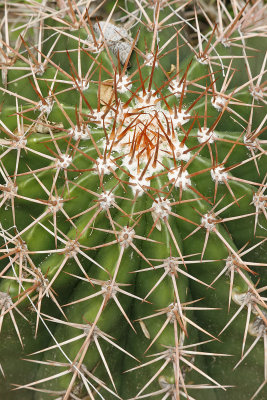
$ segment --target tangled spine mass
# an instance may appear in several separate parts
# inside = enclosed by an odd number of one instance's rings
[[[266,248],[267,215],[266,210],[266,54],[262,43],[266,36],[266,8],[261,0],[251,1],[232,0],[230,6],[221,1],[208,6],[200,2],[128,0],[124,4],[74,1],[5,2],[0,5],[2,19],[0,41],[1,85],[0,90],[0,329],[2,338],[0,343],[1,397],[12,400],[129,399],[245,399],[265,399],[267,375]]]

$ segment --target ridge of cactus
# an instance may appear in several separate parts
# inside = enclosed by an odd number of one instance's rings
[[[263,0],[232,0],[228,1],[132,0],[118,1],[80,0],[0,0],[0,368],[0,398],[11,400],[111,400],[115,399],[196,400],[265,400],[267,395],[267,258],[267,138],[266,134],[267,8]]]

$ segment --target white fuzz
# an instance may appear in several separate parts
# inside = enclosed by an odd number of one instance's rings
[[[181,112],[177,112],[176,116],[173,114],[168,113],[168,118],[172,123],[173,128],[175,129],[179,128],[180,125],[183,125],[188,122],[188,118],[190,115],[189,113],[185,113],[187,112],[183,109],[182,108]]]
[[[99,111],[95,110],[94,111],[92,115],[91,114],[92,123],[103,125],[103,119],[104,120],[105,126],[109,126],[113,121],[114,117],[112,111],[110,111],[104,117],[105,111],[103,109]]]
[[[170,318],[170,323],[175,323],[173,322],[177,321],[177,314],[180,315],[180,311],[177,303],[172,303],[168,306],[169,310],[167,313],[167,318]]]
[[[3,186],[7,188],[7,190],[3,190],[5,194],[5,197],[9,199],[13,198],[17,193],[18,189],[18,187],[13,181],[9,181],[4,185]]]
[[[233,255],[231,255],[227,257],[226,262],[226,275],[228,275],[229,276],[233,270],[235,273],[236,269],[237,261],[235,256]]]
[[[217,167],[213,169],[211,169],[211,176],[214,181],[219,181],[217,182],[222,183],[225,182],[223,181],[228,179],[227,174],[227,172],[222,171],[225,169],[222,167]]]
[[[113,206],[113,205],[115,198],[113,194],[111,193],[103,193],[101,197],[99,199],[100,203],[99,203],[100,205],[103,210],[106,210]]]
[[[90,139],[89,131],[87,127],[82,126],[82,127],[75,126],[74,130],[72,127],[68,132],[70,136],[72,136],[75,141],[76,141],[79,139],[83,140],[87,140]]]
[[[154,62],[154,58],[155,58],[154,54],[150,53],[147,53],[146,55],[145,64],[148,66],[152,67]],[[158,67],[158,62],[156,61],[155,63],[155,67]]]
[[[182,160],[188,162],[191,157],[190,151],[186,152],[188,149],[189,148],[185,145],[182,146],[178,140],[172,144],[176,145],[175,146],[174,152],[176,160],[177,159]]]
[[[89,87],[89,81],[88,81],[84,79],[78,79],[80,80],[76,80],[76,81],[73,85],[74,88],[77,88],[77,86],[79,87],[81,91],[84,91],[88,89]]]
[[[69,239],[66,243],[64,253],[70,258],[72,258],[77,255],[79,248],[76,241],[74,240]]]
[[[159,111],[161,110],[161,106],[159,101],[158,100],[158,96],[156,95],[154,90],[149,91],[151,92],[146,93],[145,97],[142,92],[139,92],[138,95],[137,95],[139,99],[135,104],[133,108],[136,109],[142,109],[144,108],[143,112],[148,113],[154,111]]]
[[[132,88],[132,84],[128,77],[124,75],[125,76],[121,76],[123,77],[118,78],[117,83],[117,92],[122,94],[127,92]]]
[[[54,102],[51,98],[47,98],[45,99],[46,103],[45,105],[41,100],[37,103],[37,107],[41,113],[45,113],[47,116],[51,113],[53,106]]]
[[[138,196],[142,195],[144,191],[143,186],[145,187],[150,186],[150,180],[146,180],[147,173],[141,178],[143,179],[139,179],[138,176],[130,177],[129,182],[131,185],[131,187],[135,195],[137,194]]]
[[[5,311],[11,308],[13,304],[12,300],[9,294],[8,294],[4,292],[0,292],[0,310]]]
[[[265,197],[261,194],[255,193],[252,200],[253,204],[257,210],[260,209],[265,209],[267,205],[267,201],[266,197]]]
[[[182,171],[180,174],[180,170],[179,168],[169,172],[168,175],[169,180],[175,179],[175,187],[180,188],[181,185],[182,189],[182,190],[186,190],[189,188],[186,186],[191,185],[191,181],[190,178],[187,177],[188,175],[187,171]]]
[[[199,143],[202,143],[206,142],[213,143],[217,138],[217,136],[215,132],[213,131],[209,132],[209,128],[202,128],[200,132],[200,130],[198,130],[197,136]]]
[[[257,317],[255,321],[249,324],[249,326],[248,331],[250,335],[255,336],[260,336],[262,337],[267,334],[267,328],[264,321],[261,317]],[[262,311],[266,319],[267,316],[266,312]]]
[[[107,297],[108,295],[108,298],[112,298],[113,296],[117,294],[118,290],[118,286],[115,282],[115,285],[111,280],[107,280],[101,287],[101,288],[103,291],[103,297]]]
[[[97,167],[99,171],[100,174],[104,173],[105,174],[110,174],[111,172],[110,168],[115,169],[113,168],[117,166],[113,163],[111,161],[109,158],[103,159],[104,158],[99,158],[95,161],[97,162]]]
[[[168,218],[169,213],[171,210],[170,202],[167,198],[166,200],[161,200],[157,202],[154,201],[152,205],[153,209],[154,207],[153,214],[157,217],[162,218],[160,219]]]
[[[208,58],[207,56],[199,55],[201,56],[196,55],[195,57],[198,62],[203,65],[207,65],[208,63]]]
[[[62,169],[67,169],[70,165],[72,161],[72,157],[71,157],[67,154],[63,154],[60,159],[57,160],[57,166]]]
[[[201,225],[206,229],[209,231],[211,231],[215,228],[217,220],[216,219],[214,214],[206,213],[208,214],[203,215],[202,219],[201,220]]]
[[[108,42],[118,42],[124,39],[127,40],[132,40],[130,36],[129,35],[127,30],[123,28],[107,22],[105,21],[96,22],[93,26],[94,31],[96,32],[97,36]]]
[[[161,230],[161,223],[160,219],[164,220],[166,217],[168,220],[168,216],[171,210],[170,202],[167,198],[166,200],[162,200],[157,202],[154,201],[152,205],[153,209],[154,208],[151,213],[154,223],[157,219],[156,227],[160,232]]]
[[[224,107],[227,101],[225,98],[219,95],[218,94],[215,98],[213,97],[211,101],[212,106],[218,111],[221,112]]]
[[[262,87],[255,87],[257,86],[253,87],[253,89],[250,89],[250,93],[253,98],[257,101],[264,100],[264,93],[262,89],[260,88]]]
[[[158,381],[161,388],[164,389],[164,393],[167,394],[168,394],[168,398],[169,398],[172,400],[178,400],[178,398],[176,394],[177,393],[176,386],[177,385],[167,382],[166,377],[161,375],[160,377],[159,375]],[[168,354],[168,357],[175,360],[176,352],[175,354],[172,350],[172,354]],[[165,394],[165,398],[167,398],[166,396]]]
[[[36,281],[39,282],[39,286],[36,287],[36,291],[38,292],[44,290],[44,293],[49,284],[49,280],[48,279],[44,277],[40,268],[38,268],[38,273],[36,277],[37,277]],[[46,297],[50,297],[48,291],[46,291]]]
[[[132,243],[135,233],[136,232],[132,229],[126,226],[125,225],[119,234],[118,238],[120,245],[126,248],[128,248],[130,244],[131,243]]]
[[[170,276],[175,275],[176,277],[177,273],[177,265],[179,265],[179,259],[174,257],[169,257],[165,260],[164,265],[164,269],[168,274]]]
[[[49,208],[51,212],[56,212],[62,209],[63,207],[63,199],[61,197],[51,196],[51,205],[47,208]]]
[[[175,80],[172,80],[169,84],[168,89],[174,96],[178,97],[182,94],[183,88],[183,81],[180,85],[179,81]],[[186,87],[185,85],[185,89],[186,91]]]
[[[245,292],[247,293],[243,293],[237,292],[233,287],[232,297],[233,301],[240,306],[245,305],[243,304],[247,305],[250,304],[252,313],[256,315],[258,315],[258,312],[254,305],[257,304],[257,299],[255,295],[255,294],[250,291]]]
[[[258,139],[256,138],[254,139],[250,137],[252,136],[249,136],[245,135],[244,138],[244,143],[249,150],[251,150],[258,151],[259,143]]]
[[[221,44],[226,48],[230,48],[232,44],[232,43],[229,39],[228,37],[223,37],[221,40]]]
[[[34,64],[32,67],[33,70],[36,75],[41,76],[44,74],[45,70],[44,65],[41,63],[36,65]]]
[[[18,149],[22,149],[26,147],[27,143],[27,138],[26,140],[23,136],[22,138],[18,139],[20,140],[12,141],[12,147]]]

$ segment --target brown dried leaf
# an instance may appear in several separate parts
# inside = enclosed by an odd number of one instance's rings
[[[103,105],[112,104],[115,100],[115,98],[113,86],[113,79],[108,79],[102,82],[101,81],[100,90],[100,104]]]

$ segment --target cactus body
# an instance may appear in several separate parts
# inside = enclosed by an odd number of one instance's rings
[[[214,25],[201,4],[159,1],[130,1],[120,8],[116,3],[101,22],[94,14],[96,5],[83,5],[76,1],[35,2],[30,6],[32,21],[15,39],[8,17],[21,3],[3,4],[3,33],[1,41],[0,193],[0,298],[1,320],[0,366],[3,376],[0,387],[1,398],[14,399],[181,399],[265,399],[267,370],[266,269],[266,102],[264,87],[266,72],[266,56],[263,51],[265,9],[260,7],[261,2],[232,1],[232,9],[217,3],[219,23]]]

